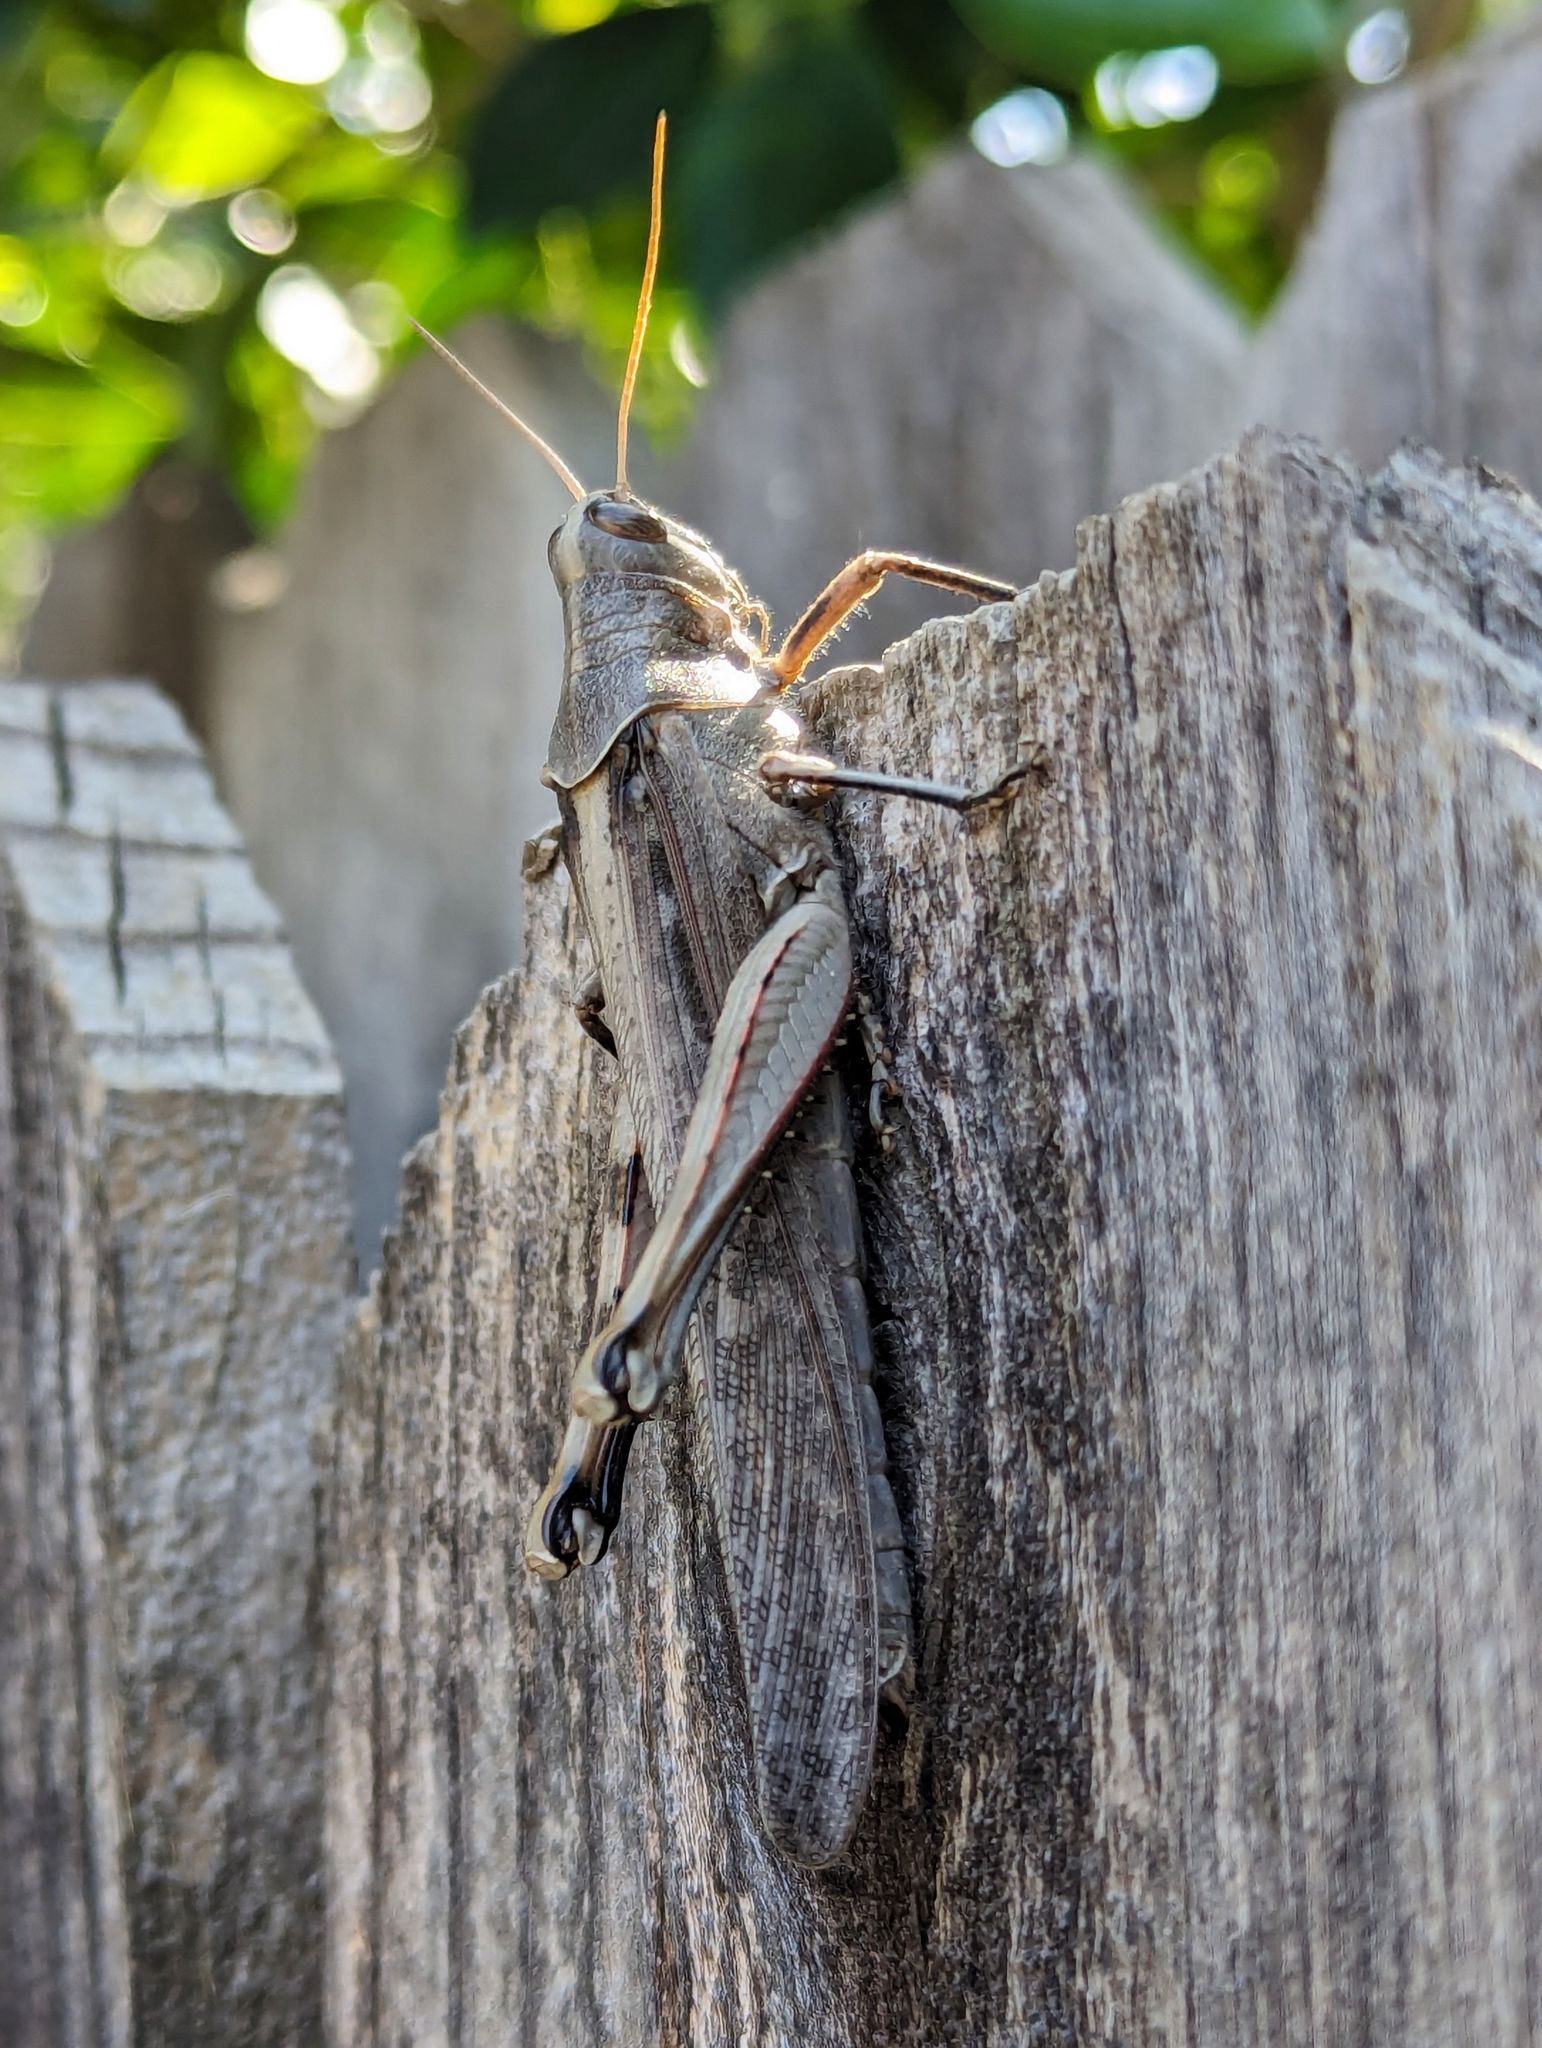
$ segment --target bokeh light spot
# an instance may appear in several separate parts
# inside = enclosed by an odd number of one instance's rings
[[[284,596],[289,582],[288,566],[276,550],[260,546],[253,546],[225,556],[210,574],[209,585],[212,596],[223,609],[239,614],[255,613],[270,608]]]
[[[419,47],[418,29],[410,14],[395,0],[376,0],[365,15],[363,31],[365,46],[371,56],[381,63],[403,62],[415,58]]]
[[[142,318],[171,323],[189,320],[211,309],[222,296],[227,277],[216,253],[203,242],[187,241],[175,246],[160,245],[117,257],[106,266],[109,286],[122,304]]]
[[[353,288],[347,295],[346,303],[351,318],[370,344],[380,350],[395,346],[407,330],[406,313],[401,294],[388,281],[368,280]]]
[[[48,61],[44,88],[50,102],[69,118],[93,123],[110,119],[135,85],[136,77],[133,67],[96,50],[77,46],[64,49]]]
[[[337,124],[352,134],[402,135],[419,128],[431,111],[432,95],[428,79],[419,65],[411,59],[396,59],[386,62],[369,57],[351,60],[338,75],[328,93],[328,108]]]
[[[0,237],[0,323],[16,330],[33,325],[42,317],[48,306],[48,291],[22,244],[12,238]]]
[[[689,329],[684,322],[676,322],[671,331],[668,351],[675,367],[688,384],[697,389],[705,388],[709,381],[708,372],[701,358]]]
[[[1400,8],[1383,8],[1362,21],[1350,37],[1345,49],[1345,63],[1350,75],[1362,84],[1377,85],[1389,82],[1405,69],[1410,51],[1410,32],[1408,20]]]
[[[275,272],[264,286],[258,301],[258,324],[275,351],[304,371],[325,395],[343,401],[362,401],[373,392],[380,374],[376,352],[354,322],[341,298],[312,268],[293,263]]]
[[[167,207],[141,184],[133,180],[124,180],[109,194],[103,206],[103,221],[108,233],[115,242],[125,247],[142,247],[155,239],[167,217]]]
[[[1055,95],[1037,87],[1016,91],[995,102],[977,117],[969,131],[975,149],[990,162],[1008,168],[1029,164],[1047,165],[1063,160],[1069,148],[1070,132],[1065,107]]]
[[[1151,128],[1195,119],[1209,107],[1220,84],[1218,60],[1207,47],[1195,44],[1162,49],[1138,56],[1128,52],[1115,53],[1100,64],[1092,80],[1092,99],[1105,126],[1114,130],[1133,127]]]
[[[1280,182],[1280,166],[1274,153],[1260,138],[1230,135],[1211,147],[1200,165],[1200,191],[1206,204],[1245,213],[1259,213],[1276,197]]]
[[[302,85],[321,84],[334,77],[345,61],[348,46],[346,32],[323,0],[250,0],[245,15],[244,41],[248,57],[258,69],[277,80]]]
[[[1209,108],[1219,85],[1219,65],[1213,53],[1202,45],[1187,45],[1148,53],[1134,64],[1125,83],[1125,99],[1131,119],[1136,126],[1149,127],[1192,120]]]
[[[233,237],[243,246],[257,254],[272,257],[284,253],[293,243],[296,233],[296,224],[292,213],[274,193],[261,188],[253,188],[233,196],[227,209],[227,223]]]

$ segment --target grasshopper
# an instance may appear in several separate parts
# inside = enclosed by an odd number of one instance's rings
[[[424,336],[545,456],[576,500],[548,545],[567,628],[563,682],[543,778],[560,803],[560,841],[598,966],[574,1000],[580,1022],[621,1065],[593,1336],[573,1373],[570,1420],[549,1482],[530,1515],[524,1553],[531,1571],[556,1580],[603,1557],[616,1526],[630,1442],[686,1361],[709,1439],[715,1515],[742,1659],[761,1815],[772,1845],[803,1865],[824,1866],[843,1853],[866,1800],[881,1696],[904,1704],[912,1675],[910,1602],[902,1530],[889,1482],[862,1275],[862,1244],[843,1094],[829,1063],[854,998],[851,942],[835,853],[819,811],[837,788],[879,789],[966,810],[1002,797],[1022,768],[982,792],[849,769],[812,750],[789,695],[818,649],[885,576],[896,573],[986,601],[1012,597],[1014,586],[903,554],[864,553],[834,579],[772,653],[767,613],[706,539],[633,494],[626,481],[627,424],[660,248],[664,116],[656,132],[648,255],[619,411],[616,485],[594,493],[427,332]],[[885,1145],[884,1098],[895,1091],[872,1014],[858,1006],[874,1077],[869,1110]]]

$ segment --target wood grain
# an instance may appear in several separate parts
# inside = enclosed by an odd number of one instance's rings
[[[543,859],[529,881],[527,968],[493,988],[459,1036],[436,1131],[413,1156],[396,1233],[341,1375],[330,1580],[328,2025],[331,2041],[904,2042],[1524,2042],[1539,2021],[1537,1444],[1542,777],[1542,514],[1509,486],[1408,454],[1369,484],[1307,444],[1265,436],[1082,527],[1075,569],[828,679],[810,694],[825,737],[853,761],[972,783],[1029,754],[1034,772],[1010,811],[969,821],[853,797],[839,823],[866,984],[888,1025],[905,1094],[897,1152],[860,1157],[885,1422],[916,1576],[917,1712],[882,1736],[874,1798],[846,1867],[810,1875],[777,1861],[758,1836],[728,1613],[689,1413],[681,1400],[638,1441],[617,1545],[587,1584],[536,1585],[519,1568],[520,1525],[554,1448],[590,1271],[609,1076],[565,1011],[582,953],[563,874]]]

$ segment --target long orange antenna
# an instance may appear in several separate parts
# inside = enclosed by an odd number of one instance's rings
[[[620,401],[617,437],[617,490],[627,489],[627,459],[629,418],[652,301],[661,241],[663,176],[666,134],[666,115],[662,110],[657,117],[653,154],[649,236],[643,278]]]
[[[407,318],[419,334],[457,374],[527,440],[548,463],[562,480],[577,501],[588,495],[580,480],[550,445],[526,422],[485,385],[445,344],[409,314]]]

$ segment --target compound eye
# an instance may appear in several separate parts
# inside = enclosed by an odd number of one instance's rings
[[[657,544],[668,540],[668,529],[660,519],[639,505],[623,500],[599,500],[587,508],[587,518],[603,531],[615,537],[635,542]]]

